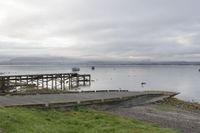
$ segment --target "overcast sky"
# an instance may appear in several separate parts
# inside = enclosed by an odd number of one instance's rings
[[[142,60],[155,60],[170,61],[175,60],[200,61],[200,0],[0,0],[0,57],[3,58],[23,56],[57,56],[96,59]]]

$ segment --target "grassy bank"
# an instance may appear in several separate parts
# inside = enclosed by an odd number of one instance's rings
[[[122,117],[113,115],[108,113],[101,112],[89,109],[84,108],[72,109],[68,111],[54,110],[45,110],[25,108],[0,108],[0,129],[2,129],[4,133],[150,133],[148,132],[157,133],[175,133],[177,132],[170,129],[166,129],[158,127],[157,125],[149,124],[143,122]]]
[[[167,105],[174,106],[179,108],[191,110],[196,111],[200,111],[200,104],[196,103],[192,103],[180,100],[176,98],[172,98],[174,97],[167,99],[164,101],[160,103],[163,105]]]

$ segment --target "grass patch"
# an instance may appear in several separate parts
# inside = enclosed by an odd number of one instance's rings
[[[101,112],[85,108],[78,108],[72,109],[68,111],[54,110],[53,109],[45,110],[30,108],[0,108],[0,129],[2,129],[4,133],[179,133],[171,129],[161,128],[157,125],[145,123],[140,121],[126,118],[119,116],[113,115],[109,113]]]

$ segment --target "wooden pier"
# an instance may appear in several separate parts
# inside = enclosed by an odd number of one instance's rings
[[[56,74],[42,74],[24,75],[0,75],[0,92],[2,93],[16,91],[20,91],[23,89],[31,88],[34,89],[42,89],[61,90],[69,90],[76,87],[90,85],[91,83],[91,78],[90,74],[86,74],[70,73],[58,73]]]
[[[155,91],[134,92],[130,92],[126,90],[91,90],[86,92],[84,91],[78,92],[80,91],[74,91],[73,88],[81,86],[91,85],[91,78],[90,74],[66,73],[59,73],[55,74],[43,74],[21,75],[0,75],[0,94],[2,94],[0,97],[0,107],[21,106],[25,106],[54,107],[64,107],[82,105],[95,104],[100,103],[115,102],[127,100],[138,97],[149,96],[156,96],[152,101],[157,101],[161,99],[177,95],[178,93],[171,92]],[[57,93],[57,91],[50,94],[43,94],[39,93],[38,94],[39,90],[65,90]],[[24,93],[23,94],[24,90],[28,92],[27,90],[36,90],[36,93]]]

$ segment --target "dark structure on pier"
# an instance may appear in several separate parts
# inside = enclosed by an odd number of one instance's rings
[[[90,85],[91,83],[91,78],[90,74],[86,74],[68,73],[60,73],[56,74],[42,74],[24,75],[1,75],[0,78],[0,92],[2,93],[6,92],[19,91],[23,89],[29,88],[36,89],[43,89],[62,90],[70,90],[76,87]]]

